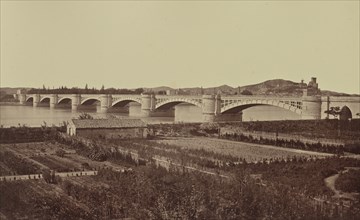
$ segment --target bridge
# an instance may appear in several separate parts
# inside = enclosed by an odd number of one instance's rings
[[[49,103],[50,108],[55,108],[63,103],[67,103],[71,104],[71,109],[77,111],[79,107],[94,104],[95,102],[100,103],[100,112],[107,112],[114,108],[124,107],[132,101],[141,105],[141,113],[143,117],[164,116],[169,116],[174,113],[174,106],[181,103],[187,103],[196,106],[201,109],[203,117],[203,121],[207,122],[222,121],[228,121],[241,120],[242,110],[255,106],[262,105],[267,105],[276,106],[293,112],[300,115],[302,119],[318,119],[322,118],[322,104],[327,98],[315,95],[308,95],[305,93],[300,97],[259,96],[252,95],[250,96],[239,95],[233,96],[209,95],[187,96],[183,95],[166,95],[144,94],[139,95],[117,94],[17,94],[21,104],[31,103],[35,107],[41,106],[42,103]],[[360,97],[347,97],[343,104],[351,104],[352,102],[355,107],[359,105],[360,101]],[[345,100],[337,98],[335,102],[341,102]]]

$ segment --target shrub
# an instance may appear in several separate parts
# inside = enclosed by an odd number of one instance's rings
[[[64,157],[65,153],[66,152],[62,149],[57,149],[59,150],[56,150],[55,154],[60,157]]]

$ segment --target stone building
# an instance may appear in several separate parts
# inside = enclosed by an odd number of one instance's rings
[[[84,137],[112,139],[120,139],[143,138],[147,138],[148,134],[147,124],[139,119],[72,119],[67,126],[67,135],[75,135]]]
[[[347,106],[343,106],[340,111],[339,114],[339,119],[342,120],[348,120],[352,119],[352,115],[351,111]]]

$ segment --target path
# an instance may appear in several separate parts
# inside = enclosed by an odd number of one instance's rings
[[[325,183],[325,185],[335,193],[334,198],[342,199],[346,199],[355,200],[355,196],[359,193],[353,193],[343,192],[339,190],[336,189],[335,184],[336,181],[340,175],[340,173],[347,172],[348,172],[349,169],[352,169],[350,168],[345,168],[345,170],[341,172],[331,176],[324,179]]]

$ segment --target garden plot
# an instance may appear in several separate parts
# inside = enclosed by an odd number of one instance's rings
[[[284,148],[275,147],[263,145],[223,140],[208,138],[179,138],[170,138],[159,140],[154,140],[158,143],[169,144],[169,145],[181,147],[183,149],[202,149],[206,151],[211,151],[215,153],[226,155],[230,155],[234,157],[244,158],[248,162],[261,161],[265,159],[283,158],[302,157],[318,156],[317,157],[331,156],[331,154],[322,153],[306,151]]]
[[[41,142],[36,142],[32,143],[26,143],[6,144],[0,144],[0,149],[10,149],[14,152],[15,152],[24,156],[29,156],[27,157],[33,156],[52,155],[56,154],[56,150],[62,149],[68,154],[72,153],[76,153],[75,150],[70,149],[65,145],[57,143]]]

